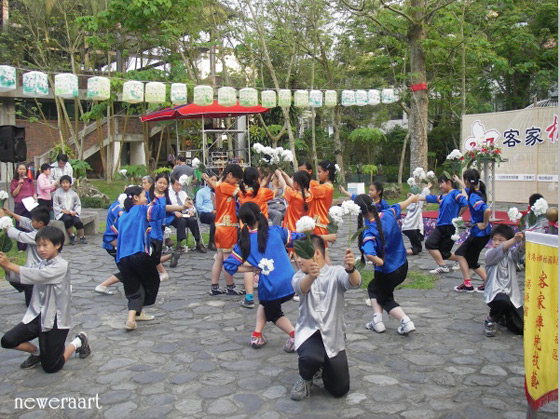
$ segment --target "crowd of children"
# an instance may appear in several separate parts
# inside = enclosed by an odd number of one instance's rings
[[[337,397],[346,394],[349,388],[348,364],[345,351],[344,291],[360,286],[361,278],[351,249],[345,251],[343,267],[332,265],[328,251],[328,242],[336,238],[328,234],[329,210],[332,205],[336,167],[331,161],[321,161],[317,168],[317,180],[311,180],[311,166],[306,162],[291,176],[279,169],[266,174],[253,167],[243,169],[237,164],[226,165],[219,178],[201,174],[209,190],[208,199],[212,205],[212,237],[208,247],[216,250],[210,281],[210,294],[243,296],[242,307],[255,308],[254,285],[258,287],[258,304],[255,327],[249,343],[256,350],[267,343],[263,331],[267,322],[273,323],[289,336],[283,350],[298,353],[299,378],[290,395],[295,401],[308,397],[311,381],[321,375],[326,389]],[[490,337],[496,335],[496,323],[504,324],[515,333],[522,333],[521,298],[516,277],[516,263],[521,254],[523,235],[504,225],[491,226],[485,188],[476,169],[463,172],[462,180],[441,175],[438,179],[441,195],[430,194],[430,184],[419,194],[391,206],[383,199],[383,184],[373,181],[368,194],[350,194],[341,185],[339,190],[360,208],[358,244],[363,260],[373,264],[374,276],[367,289],[373,311],[373,320],[365,325],[367,329],[380,333],[386,332],[382,311],[398,320],[397,334],[407,335],[417,328],[394,298],[394,289],[407,278],[408,257],[421,252],[424,235],[422,209],[425,202],[440,205],[436,227],[426,239],[425,246],[437,265],[430,273],[443,274],[450,272],[445,260],[457,261],[464,282],[454,289],[458,292],[482,292],[491,310],[484,323],[484,333]],[[177,230],[178,247],[186,237],[186,227],[192,232],[198,252],[206,253],[197,222],[194,201],[183,192],[179,177],[160,174],[155,179],[144,177],[141,186],[128,186],[109,208],[102,246],[115,260],[119,271],[95,288],[97,293],[112,294],[110,286],[121,281],[128,303],[128,314],[124,326],[127,331],[136,330],[138,321],[148,321],[155,318],[144,310],[156,302],[161,281],[169,277],[162,263],[171,258],[171,267],[177,266],[179,252],[163,255],[165,225],[173,225]],[[49,226],[49,205],[43,205],[32,210],[29,218],[4,210],[18,221],[18,228],[8,229],[8,236],[28,246],[26,267],[15,266],[0,252],[0,263],[12,285],[24,294],[28,308],[22,322],[4,335],[1,346],[31,353],[21,368],[30,368],[40,363],[47,372],[57,372],[75,351],[84,359],[91,352],[86,334],[81,331],[68,347],[63,346],[70,327],[70,273],[67,262],[59,256],[65,239],[61,231]],[[50,165],[40,176],[39,200],[46,198],[46,191],[57,189],[52,198],[55,219],[63,221],[72,245],[76,239],[74,227],[81,243],[86,243],[83,226],[79,218],[81,207],[77,194],[71,190],[72,177],[64,174],[57,179],[58,189],[49,181]],[[455,228],[452,221],[468,208],[470,212],[470,236],[453,252]],[[268,201],[283,197],[287,207],[281,225],[271,225],[268,216]],[[297,294],[300,298],[298,319],[295,327],[282,311],[282,305]],[[314,231],[296,232],[296,222],[307,215],[314,221]],[[313,254],[299,250],[295,240],[309,241]],[[485,282],[475,289],[469,277],[471,269]],[[235,286],[234,275],[239,272],[244,274],[245,290]],[[480,254],[490,240],[492,247],[485,253],[485,268],[479,264]],[[403,234],[410,239],[411,249],[405,249]],[[220,288],[220,277],[223,272],[226,288]],[[39,337],[39,348],[29,342]]]

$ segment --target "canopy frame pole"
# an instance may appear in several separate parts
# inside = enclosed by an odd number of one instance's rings
[[[208,163],[207,158],[207,144],[205,128],[205,121],[204,117],[201,118],[202,128],[202,143],[203,159],[203,163],[206,167]]]

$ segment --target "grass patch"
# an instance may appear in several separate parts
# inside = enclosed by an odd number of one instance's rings
[[[399,285],[396,289],[433,289],[437,281],[438,277],[422,273],[422,272],[411,270],[409,270],[407,276],[407,277],[403,283]],[[367,289],[368,285],[373,278],[374,272],[370,269],[361,269],[360,272],[362,276],[362,288]]]
[[[18,252],[17,246],[17,242],[13,240],[12,241],[12,249],[6,254],[10,261],[16,264],[21,266],[25,265],[26,259],[27,254],[26,251],[22,252]],[[4,279],[5,277],[5,273],[3,269],[0,269],[0,279]]]
[[[114,180],[109,183],[103,179],[88,179],[90,183],[102,192],[108,196],[110,201],[113,202],[119,194],[123,193],[124,189],[127,184],[125,180]]]

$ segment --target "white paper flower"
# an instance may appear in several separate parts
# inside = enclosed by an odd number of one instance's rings
[[[435,173],[433,171],[429,171],[426,173],[426,177],[429,179],[431,179],[435,178]]]
[[[269,155],[270,156],[274,155],[275,151],[276,150],[271,147],[268,146],[264,147],[262,152]]]
[[[449,160],[458,160],[462,157],[462,153],[458,149],[454,149],[447,157],[446,159]]]
[[[191,184],[192,180],[192,176],[185,175],[181,175],[179,179],[179,183],[183,186],[187,186]]]
[[[415,186],[416,184],[415,179],[412,177],[410,177],[407,181],[407,183],[411,186]]]
[[[164,239],[169,238],[171,236],[172,232],[172,230],[168,227],[166,226],[164,230]]]
[[[277,153],[273,154],[270,160],[270,162],[273,164],[277,164],[281,162],[280,157]]]
[[[8,193],[5,191],[1,190],[0,193],[0,201],[3,201],[8,199],[9,197]]]
[[[464,227],[465,222],[464,221],[462,217],[457,217],[452,219],[452,224],[456,229]]]
[[[9,216],[5,216],[0,218],[0,230],[9,229],[7,228],[13,227],[13,223],[12,218],[8,217]]]
[[[308,216],[302,216],[296,223],[296,231],[301,233],[309,231],[313,231],[315,228],[316,223],[315,223],[314,219]]]
[[[192,160],[191,165],[194,169],[198,169],[201,163],[201,161],[197,158],[196,157]]]
[[[272,259],[268,259],[265,258],[261,259],[258,265],[258,266],[261,270],[261,272],[265,275],[269,275],[274,269],[274,260]]]
[[[288,162],[293,162],[293,155],[291,151],[292,150],[288,150],[284,149],[281,154],[282,158],[283,161]]]
[[[455,241],[459,240],[460,236],[457,234],[453,234],[451,237],[452,240]]]
[[[122,169],[120,171],[119,169],[119,173],[123,176],[126,176],[127,174],[127,169]]]
[[[531,209],[536,216],[544,215],[546,212],[548,208],[548,204],[546,200],[543,198],[539,198],[535,203],[531,208]]]
[[[259,143],[255,143],[253,146],[253,150],[254,149],[256,153],[260,154],[264,151],[264,147],[263,145]]]
[[[426,179],[426,175],[427,176],[423,168],[419,167],[417,167],[413,172],[413,176],[415,179],[419,179],[421,180]]]
[[[127,195],[123,193],[119,195],[117,199],[119,203],[119,207],[122,208],[124,208],[124,202],[127,197]]]
[[[356,216],[360,214],[360,207],[351,200],[347,200],[342,202],[341,206],[345,213],[345,214],[350,215],[356,215]]]
[[[335,174],[338,174],[340,171],[341,170],[339,165],[337,164],[333,165],[335,166]]]
[[[519,221],[522,217],[522,213],[515,207],[513,207],[509,209],[507,213],[510,220],[510,221],[515,223]]]
[[[345,211],[342,207],[335,205],[336,206],[332,206],[329,210],[329,214],[336,224],[339,226],[343,223],[343,216],[345,215]]]

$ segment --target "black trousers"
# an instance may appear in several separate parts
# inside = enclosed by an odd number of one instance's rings
[[[84,228],[83,224],[79,217],[75,216],[72,216],[68,214],[63,214],[60,219],[60,220],[64,222],[65,228],[68,229],[72,227],[76,227],[77,230],[80,230]]]
[[[508,295],[503,293],[498,293],[488,305],[490,308],[489,316],[495,321],[506,326],[510,331],[521,336],[523,333],[523,307],[517,308],[513,305]]]
[[[421,234],[419,229],[414,229],[416,230],[407,230],[403,231],[403,234],[409,238],[411,244],[411,248],[414,255],[416,255],[422,251],[422,242],[424,238],[425,237]]]
[[[153,259],[146,253],[137,253],[121,259],[117,266],[122,274],[122,281],[126,297],[128,300],[128,310],[134,310],[139,314],[144,306],[154,305],[159,290],[160,282],[159,275]]]
[[[319,368],[323,367],[322,377],[325,389],[331,393],[334,397],[340,397],[349,392],[349,371],[347,358],[345,350],[340,351],[334,358],[328,358],[320,332],[318,330],[300,346],[297,351],[299,356],[298,361],[299,375],[306,380],[311,380]]]
[[[107,253],[113,257],[114,260],[115,258],[115,264],[116,262],[116,249],[114,249],[110,250],[106,249]],[[121,283],[122,281],[122,274],[120,271],[114,274],[113,274]]]
[[[391,273],[386,274],[379,271],[375,271],[373,280],[368,285],[368,294],[370,298],[375,298],[378,304],[382,306],[384,310],[388,313],[393,309],[400,305],[394,300],[394,289],[406,279],[408,268],[408,262],[406,262]]]
[[[19,283],[9,282],[11,286],[20,292],[24,292],[26,306],[29,307],[30,302],[31,300],[33,289],[33,285],[29,284],[23,284]]]
[[[20,323],[6,333],[1,340],[1,347],[8,349],[13,349],[22,343],[30,341],[38,337],[39,343],[41,365],[45,372],[50,373],[54,373],[63,368],[65,362],[64,358],[65,342],[70,329],[58,329],[57,324],[57,319],[55,318],[53,329],[46,332],[41,331],[41,316],[39,315],[28,324]]]
[[[215,214],[213,213],[199,213],[199,218],[201,223],[208,224],[210,227],[209,243],[207,244],[214,244],[215,228]]]
[[[200,232],[196,218],[192,217],[183,218],[185,217],[177,218],[176,216],[171,224],[176,228],[177,232],[177,243],[179,243],[186,239],[186,228],[189,228],[197,244],[200,242]]]

